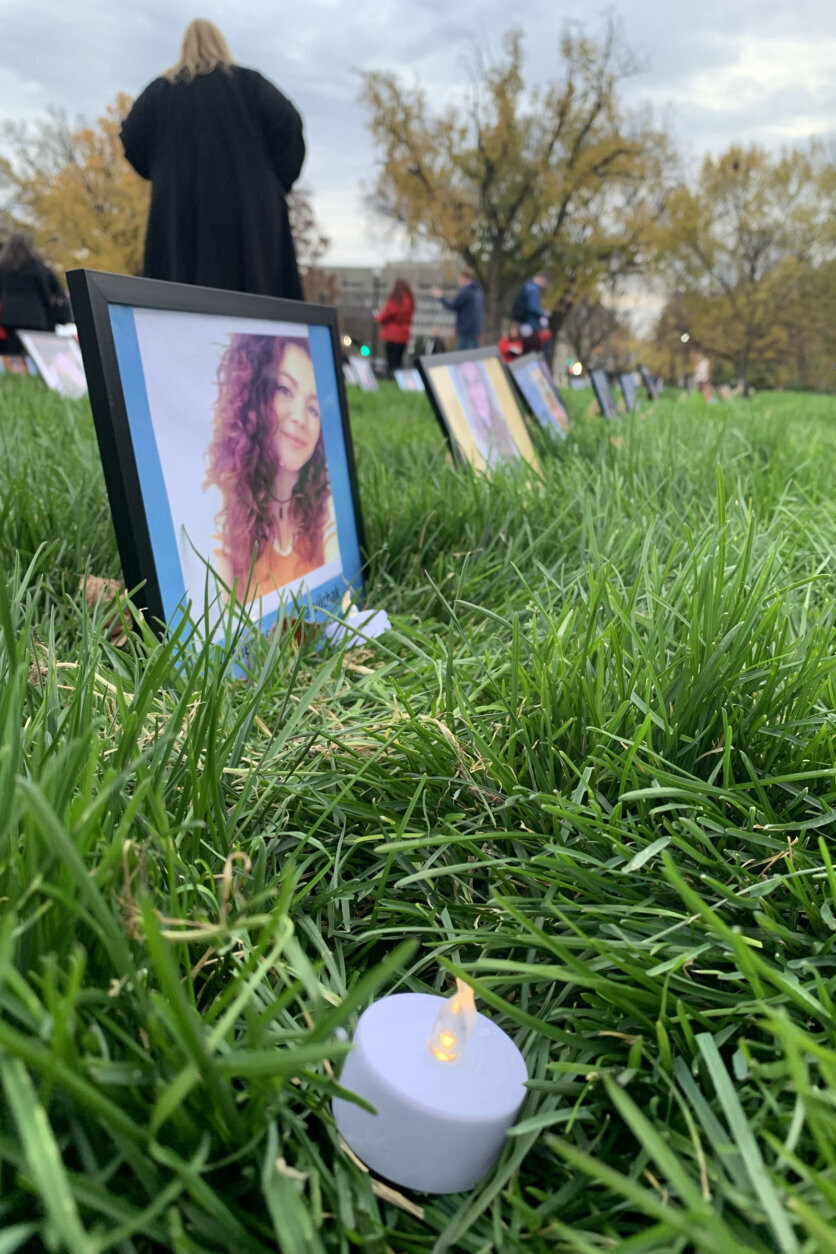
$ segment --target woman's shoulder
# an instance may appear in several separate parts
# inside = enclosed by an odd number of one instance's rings
[[[281,95],[278,88],[264,75],[254,68],[236,64],[225,68],[219,71],[224,74],[227,80],[232,82],[244,90],[263,96]]]
[[[27,259],[14,271],[9,271],[4,273],[20,278],[25,281],[38,280],[49,276],[53,273],[48,266],[37,257],[32,257]]]
[[[161,75],[148,83],[134,102],[133,109],[140,107],[166,94],[177,84],[166,75]]]
[[[229,77],[245,92],[269,107],[278,108],[294,113],[298,113],[297,109],[285,94],[269,79],[259,71],[250,67],[238,65],[232,65],[227,72]]]
[[[159,107],[165,107],[165,103],[169,97],[169,93],[176,85],[163,74],[146,85],[133,102],[123,119],[122,125],[134,130],[138,124],[144,124],[151,114],[155,113]]]

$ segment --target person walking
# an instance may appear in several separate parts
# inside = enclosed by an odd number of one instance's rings
[[[463,266],[458,276],[459,290],[453,299],[446,298],[438,286],[431,288],[431,293],[447,309],[456,313],[456,348],[461,351],[478,347],[483,328],[484,316],[484,294],[482,288],[476,281],[473,271]]]
[[[524,283],[518,290],[514,298],[511,311],[512,318],[517,324],[522,346],[523,353],[539,352],[543,342],[541,332],[549,328],[549,316],[542,306],[542,291],[549,286],[550,277],[542,273],[538,273]]]
[[[292,103],[258,71],[237,65],[219,28],[200,18],[187,26],[178,62],[143,90],[123,122],[121,136],[126,158],[139,174],[151,182],[151,202],[146,236],[143,273],[147,277],[299,300],[303,299],[286,199],[301,170],[305,154],[302,118]]]
[[[0,354],[11,356],[23,355],[24,350],[16,334],[18,330],[53,331],[58,323],[67,322],[70,316],[68,300],[57,276],[42,260],[36,250],[33,235],[23,231],[12,232],[0,250]]]
[[[394,283],[383,309],[373,314],[380,327],[380,334],[385,346],[388,376],[392,378],[396,370],[401,369],[406,346],[409,342],[414,311],[414,298],[409,285],[405,279],[397,278]]]

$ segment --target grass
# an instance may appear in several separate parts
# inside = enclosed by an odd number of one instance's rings
[[[613,425],[585,415],[585,396],[571,393],[576,423],[566,444],[544,454],[540,491],[502,474],[490,482],[452,469],[421,396],[351,397],[370,558],[369,603],[389,610],[394,630],[366,648],[318,654],[286,634],[258,643],[249,682],[232,681],[218,658],[136,630],[122,650],[107,643],[105,610],[86,607],[78,578],[120,573],[88,409],[18,378],[0,380],[0,543],[10,578],[0,590],[0,1085],[0,1251],[326,1251],[740,1254],[836,1251],[836,870],[836,665],[834,657],[836,407],[831,399],[768,394],[729,406],[669,398]],[[525,1053],[532,1082],[526,1103],[496,1169],[469,1196],[392,1198],[342,1150],[329,1112],[348,1032],[372,997],[401,989],[448,991],[458,973]]]

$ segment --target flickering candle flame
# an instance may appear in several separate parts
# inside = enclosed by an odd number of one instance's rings
[[[437,1015],[429,1041],[429,1046],[433,1055],[442,1062],[453,1062],[459,1058],[469,1039],[476,1025],[477,1017],[473,989],[457,978],[457,992],[446,1001]]]

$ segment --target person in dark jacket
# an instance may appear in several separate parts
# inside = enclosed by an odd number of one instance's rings
[[[257,71],[234,64],[223,34],[211,22],[196,19],[186,30],[178,63],[144,89],[122,124],[121,138],[128,162],[152,185],[143,274],[147,277],[300,300],[303,295],[285,198],[301,172],[305,151],[302,118],[291,102]]]
[[[375,313],[374,317],[380,327],[381,337],[385,346],[387,365],[387,372],[390,378],[394,377],[395,371],[401,369],[406,346],[409,341],[414,311],[414,300],[412,292],[406,280],[397,278],[382,310]]]
[[[483,328],[484,316],[484,293],[475,279],[474,273],[467,267],[463,267],[458,277],[459,291],[452,300],[445,297],[440,287],[431,288],[432,295],[441,301],[442,306],[456,313],[456,350],[464,350],[478,347]]]
[[[549,316],[542,306],[542,292],[548,287],[550,280],[548,274],[538,273],[526,281],[515,298],[511,313],[517,323],[524,353],[539,352],[542,346],[542,333],[549,328]]]
[[[0,352],[4,355],[21,355],[24,351],[16,334],[17,330],[54,331],[59,312],[67,307],[66,296],[56,275],[42,260],[36,251],[33,237],[27,232],[13,232],[0,251]],[[66,320],[62,313],[60,320]]]

